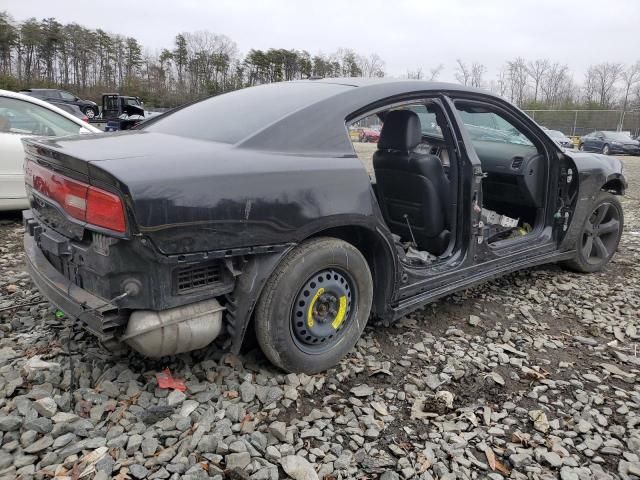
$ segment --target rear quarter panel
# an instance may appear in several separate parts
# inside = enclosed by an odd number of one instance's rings
[[[297,242],[322,229],[340,225],[360,225],[374,229],[378,223],[377,209],[369,177],[358,158],[311,157],[265,153],[250,150],[228,148],[224,146],[213,152],[192,152],[187,163],[177,158],[172,162],[155,158],[137,158],[133,161],[113,160],[97,162],[96,166],[126,183],[137,228],[140,234],[149,237],[160,251],[166,254],[175,254]]]

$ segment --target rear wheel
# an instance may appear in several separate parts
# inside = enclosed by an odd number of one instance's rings
[[[618,247],[622,233],[624,220],[622,207],[619,201],[613,194],[601,191],[590,213],[583,224],[582,230],[577,240],[575,259],[565,263],[567,267],[580,272],[594,272],[602,270],[611,259]]]
[[[585,151],[585,149],[584,144],[580,144],[579,146],[579,150],[581,151]]]
[[[372,278],[367,262],[360,252],[352,244],[333,238],[317,238],[303,243],[290,252],[276,269],[265,286],[257,306],[255,316],[255,328],[258,341],[265,354],[273,364],[289,372],[317,373],[333,366],[352,349],[359,338],[368,320],[372,301]]]
[[[610,148],[608,144],[605,144],[602,149],[602,153],[605,155],[609,155],[610,153]]]
[[[98,113],[97,111],[98,110],[93,107],[89,106],[84,109],[84,114],[90,119],[92,119],[96,117]]]

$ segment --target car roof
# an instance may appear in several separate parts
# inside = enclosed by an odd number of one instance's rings
[[[27,88],[25,89],[20,90],[23,91],[31,91],[29,92],[38,91],[61,91],[60,89],[44,88]]]
[[[369,87],[374,87],[378,89],[385,86],[390,90],[396,91],[401,90],[407,93],[414,91],[438,91],[442,90],[453,91],[461,91],[488,94],[492,96],[496,96],[487,91],[454,83],[429,81],[423,80],[389,78],[339,77],[335,78],[327,78],[304,80],[297,80],[293,82],[312,82],[325,83],[364,88]]]
[[[35,104],[48,109],[72,121],[82,127],[84,127],[94,133],[99,133],[102,131],[95,127],[50,103],[44,101],[25,94],[0,89],[0,97],[12,98]]]
[[[286,115],[237,144],[238,147],[281,152],[299,152],[337,154],[354,150],[348,138],[344,138],[345,118],[354,119],[357,112],[365,113],[372,110],[380,102],[393,102],[394,97],[402,98],[414,94],[426,96],[437,92],[462,93],[471,93],[478,97],[488,98],[515,108],[504,99],[484,90],[451,83],[387,78],[383,79],[355,78],[322,78],[324,79],[299,80],[279,83],[293,85],[303,83],[341,86],[317,101]],[[317,125],[313,130],[306,127],[310,124]]]

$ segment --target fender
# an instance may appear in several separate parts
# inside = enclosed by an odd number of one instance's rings
[[[267,280],[280,262],[296,245],[291,245],[283,251],[265,255],[256,255],[249,258],[242,269],[242,273],[237,277],[235,289],[230,293],[226,295],[226,303],[227,311],[225,316],[228,332],[232,342],[231,349],[234,354],[239,354],[254,309]]]

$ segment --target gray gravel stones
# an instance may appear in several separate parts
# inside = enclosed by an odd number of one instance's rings
[[[596,275],[579,275],[551,266],[514,274],[448,297],[387,327],[373,318],[353,352],[335,368],[319,375],[285,374],[268,364],[258,351],[236,356],[214,349],[162,360],[162,364],[132,355],[110,355],[76,325],[68,330],[47,303],[0,313],[0,479],[50,478],[79,464],[96,471],[94,478],[167,479],[232,479],[273,480],[280,478],[342,480],[351,479],[426,480],[463,478],[501,480],[640,480],[640,200],[640,172],[640,161],[626,167],[633,180],[626,204],[626,228],[620,250],[610,268]],[[0,226],[0,308],[42,299],[23,271],[19,222]],[[154,374],[166,367],[186,384],[186,392],[159,389]],[[70,371],[67,343],[73,355],[74,371]]]
[[[289,455],[281,459],[280,464],[287,475],[295,480],[318,480],[319,478],[312,465],[304,458],[300,456]]]

